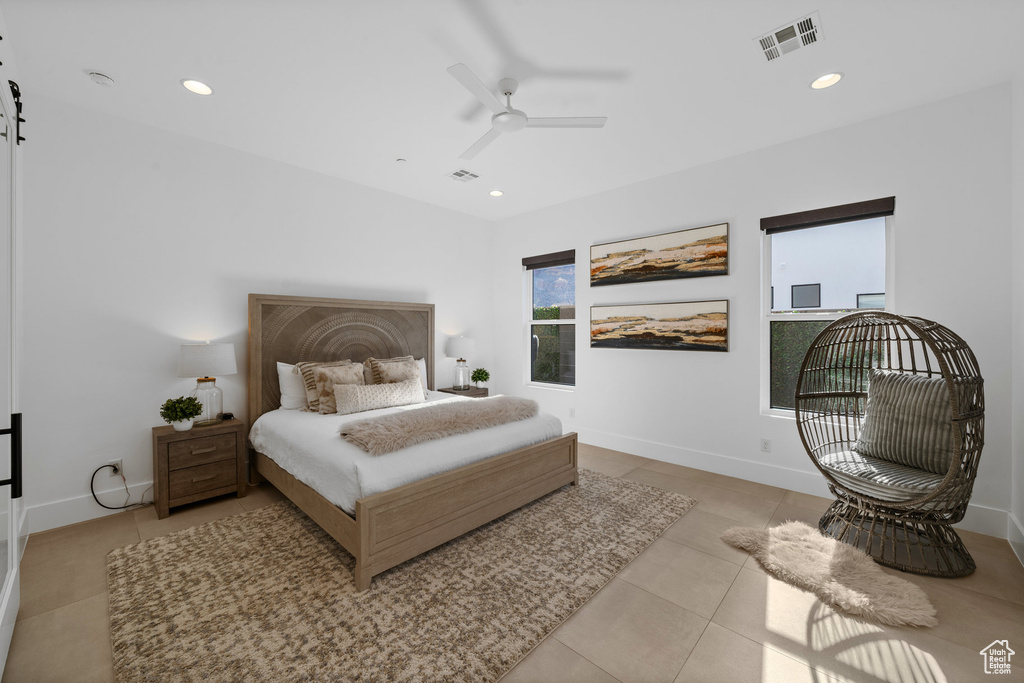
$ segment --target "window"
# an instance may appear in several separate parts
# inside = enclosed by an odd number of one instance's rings
[[[530,381],[534,382],[567,386],[575,385],[575,250],[559,252],[523,259],[529,295],[528,329]]]
[[[820,308],[821,304],[820,283],[813,284],[791,285],[791,304],[794,309],[805,308]]]
[[[884,309],[885,305],[885,293],[863,293],[857,295],[857,309]]]
[[[764,374],[768,408],[790,410],[794,408],[797,377],[806,351],[818,333],[834,320],[858,308],[884,308],[888,266],[886,243],[886,217],[894,214],[894,197],[762,219],[765,242],[765,279],[766,303],[765,328],[767,355]]]

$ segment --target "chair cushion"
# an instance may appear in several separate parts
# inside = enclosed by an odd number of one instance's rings
[[[864,421],[853,449],[861,455],[941,475],[948,471],[953,452],[950,403],[946,382],[942,377],[932,378],[920,375],[873,370],[868,390]]]
[[[844,450],[821,456],[818,462],[826,470],[841,484],[853,491],[884,501],[895,502],[907,502],[928,494],[935,490],[944,479],[942,475],[861,454],[850,450]],[[942,505],[950,497],[944,494],[924,508],[928,509]]]

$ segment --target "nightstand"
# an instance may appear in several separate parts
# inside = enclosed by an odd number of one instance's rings
[[[455,395],[479,398],[488,396],[488,388],[484,387],[471,387],[466,390],[458,390],[450,387],[439,389],[438,391]]]
[[[246,495],[247,481],[245,467],[245,423],[234,418],[215,425],[178,432],[170,426],[152,428],[154,467],[154,501],[158,518],[168,517],[170,508],[233,492],[240,498]]]

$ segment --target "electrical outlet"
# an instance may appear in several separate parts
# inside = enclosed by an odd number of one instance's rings
[[[569,417],[571,418],[575,418],[575,409],[576,408],[572,407],[570,408],[569,409]]]
[[[767,453],[772,451],[771,440],[766,438],[760,438],[760,450]]]
[[[118,477],[122,476],[123,472],[123,464],[122,460],[118,459],[119,460],[113,460],[108,463],[108,465],[113,466],[109,469],[110,477]]]

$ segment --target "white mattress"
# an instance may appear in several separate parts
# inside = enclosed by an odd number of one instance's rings
[[[543,412],[532,418],[423,443],[380,456],[373,456],[341,438],[338,430],[346,422],[413,409],[427,404],[419,405],[389,408],[348,415],[324,415],[296,410],[275,410],[264,414],[254,423],[249,436],[253,447],[324,497],[350,514],[355,514],[355,500],[484,459],[562,435],[562,426],[559,419]],[[475,400],[437,392],[428,392],[428,402]]]

